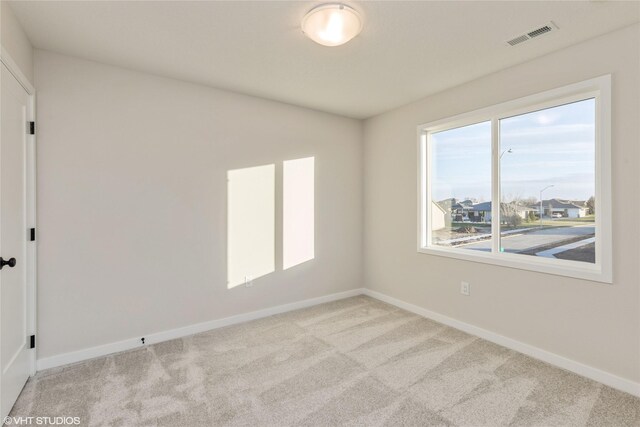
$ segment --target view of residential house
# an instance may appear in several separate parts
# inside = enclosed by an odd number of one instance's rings
[[[554,199],[542,200],[542,216],[551,216],[556,213],[560,213],[563,217],[574,218],[582,218],[586,216],[588,209],[585,201],[573,201]]]
[[[438,230],[450,225],[454,222],[490,223],[492,218],[492,202],[486,202],[474,203],[470,198],[458,203],[454,197],[433,203],[434,217],[433,230]],[[500,207],[511,215],[516,214],[523,220],[530,218],[532,212],[538,219],[542,212],[542,217],[573,218],[585,218],[588,214],[588,209],[586,201],[579,201],[563,200],[555,199],[544,200],[540,203],[522,203],[515,201],[504,203]]]
[[[491,222],[492,202],[484,202],[473,205],[469,214],[470,218],[473,222],[487,222],[487,223]]]
[[[555,198],[538,201],[532,198],[526,200],[516,199],[500,204],[501,223],[500,227],[501,251],[531,255],[570,259],[594,263],[595,218],[587,201]],[[449,198],[432,202],[431,223],[434,242],[439,245],[482,251],[488,251],[492,232],[492,201],[475,202],[471,197],[458,202],[456,198]]]
[[[451,225],[451,216],[448,209],[441,204],[437,202],[432,202],[432,207],[431,211],[432,219],[432,226],[434,230],[440,230],[445,228]]]

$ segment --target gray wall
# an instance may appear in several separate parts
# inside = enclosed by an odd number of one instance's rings
[[[634,381],[640,381],[640,250],[640,227],[632,214],[640,209],[637,167],[640,156],[640,26],[636,25],[470,82],[365,121],[363,152],[361,122],[282,104],[39,51],[34,58],[38,93],[39,358],[76,350],[362,286],[362,223],[364,218],[364,286]],[[613,74],[613,117],[614,285],[609,285],[416,253],[417,170],[416,165],[416,125],[609,73]],[[316,260],[257,280],[253,288],[226,289],[226,170],[316,155]],[[472,297],[459,295],[460,280],[471,281]]]
[[[13,13],[8,1],[3,1],[0,1],[0,42],[18,66],[28,80],[33,84],[33,49],[29,40]]]
[[[38,358],[45,357],[310,298],[361,287],[362,175],[362,125],[359,121],[45,52],[36,50],[35,63],[38,98],[38,329],[39,343]],[[228,290],[226,286],[226,171],[310,156],[316,156],[316,258],[312,261],[256,279],[252,288],[241,286]]]
[[[569,358],[634,381],[640,381],[640,228],[635,214],[640,208],[638,171],[640,130],[640,25],[635,25],[479,79],[365,121],[365,284],[368,288]],[[422,124],[608,73],[612,73],[612,157],[614,244],[614,284],[610,285],[417,253],[417,153],[416,126]],[[471,297],[460,295],[460,284],[462,280],[471,282]]]

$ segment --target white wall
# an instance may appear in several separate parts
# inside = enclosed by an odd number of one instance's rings
[[[359,121],[45,52],[36,50],[35,65],[38,96],[38,359],[282,304],[361,287],[362,175],[362,125]],[[228,170],[274,163],[280,171],[283,160],[315,156],[316,182],[315,259],[282,272],[278,259],[276,272],[255,280],[253,287],[226,288],[226,175]],[[277,245],[281,245],[281,226],[277,226]],[[281,198],[281,188],[276,189],[276,206]]]
[[[451,214],[444,211],[434,202],[432,202],[431,211],[432,218],[431,223],[431,228],[433,231],[438,230],[445,228],[446,224],[446,219],[445,221],[446,216]]]
[[[0,42],[18,66],[27,79],[33,83],[33,49],[29,40],[12,11],[8,1],[3,1],[0,1]]]
[[[592,366],[636,382],[640,381],[640,280],[639,259],[640,225],[629,213],[640,210],[638,166],[640,159],[640,25],[635,25],[456,87],[365,121],[365,284],[368,288]],[[614,215],[614,284],[609,285],[417,253],[417,158],[416,126],[422,124],[608,73],[613,75],[612,159]],[[471,282],[471,297],[461,295],[459,289],[461,280]]]

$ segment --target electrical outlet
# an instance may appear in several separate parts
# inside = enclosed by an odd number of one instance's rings
[[[250,276],[245,276],[245,287],[252,287],[253,285],[252,277]]]
[[[461,294],[468,296],[470,295],[470,284],[467,282],[462,281],[461,284],[460,290]]]

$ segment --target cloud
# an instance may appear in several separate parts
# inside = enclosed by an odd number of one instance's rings
[[[592,123],[574,123],[572,124],[562,124],[550,126],[515,127],[511,130],[511,126],[501,126],[501,138],[518,138],[534,136],[543,136],[548,137],[554,135],[564,135],[574,133],[595,134],[595,125]]]

